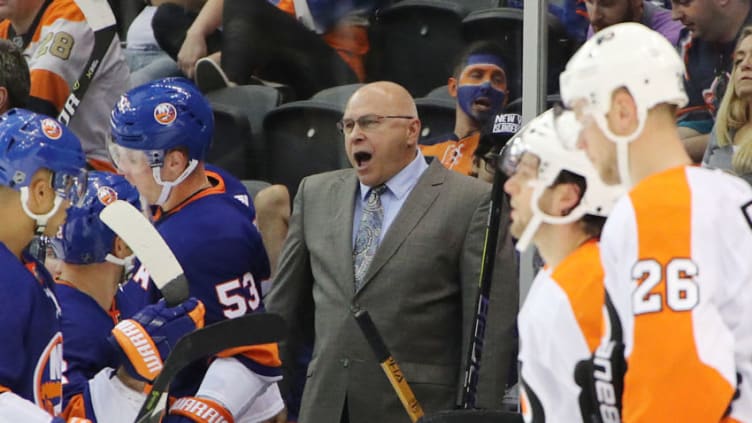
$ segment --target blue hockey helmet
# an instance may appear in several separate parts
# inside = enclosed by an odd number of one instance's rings
[[[146,152],[151,167],[161,167],[164,155],[168,150],[181,147],[186,149],[191,160],[204,160],[211,143],[214,127],[213,113],[210,104],[193,83],[184,78],[164,78],[133,88],[121,96],[111,114],[111,129],[112,141],[119,146]],[[112,157],[116,162],[118,157]]]
[[[33,175],[41,168],[46,168],[53,173],[52,185],[59,197],[70,200],[73,204],[80,198],[86,186],[86,159],[79,140],[71,131],[50,117],[22,109],[11,109],[0,117],[0,184],[20,191],[30,183]]]
[[[56,237],[52,239],[52,244],[57,256],[67,263],[78,264],[87,264],[104,262],[114,248],[115,233],[99,219],[99,215],[105,206],[119,199],[128,202],[140,210],[141,204],[138,191],[123,176],[105,172],[89,172],[86,191],[80,204],[67,210],[67,217],[65,223]]]

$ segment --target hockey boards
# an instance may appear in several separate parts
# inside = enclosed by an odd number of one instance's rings
[[[154,381],[152,388],[136,418],[136,423],[145,423],[158,422],[162,411],[161,403],[173,378],[184,368],[195,361],[209,357],[228,349],[251,345],[271,343],[281,340],[286,330],[285,322],[279,315],[268,313],[254,313],[232,319],[224,320],[188,334],[179,340],[165,362],[163,369]]]
[[[182,268],[167,244],[150,221],[134,206],[124,200],[116,200],[105,207],[100,213],[100,219],[122,239],[128,245],[148,271],[156,286],[160,290],[168,305],[174,306],[183,302],[189,297],[189,285]]]

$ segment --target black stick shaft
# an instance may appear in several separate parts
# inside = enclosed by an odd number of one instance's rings
[[[480,368],[480,362],[483,350],[491,287],[500,223],[501,208],[504,194],[503,187],[505,176],[502,171],[496,170],[494,178],[489,206],[489,213],[486,230],[479,280],[479,291],[475,309],[476,313],[473,325],[468,353],[466,361],[465,379],[463,387],[463,397],[462,408],[468,409],[476,407],[477,388]]]

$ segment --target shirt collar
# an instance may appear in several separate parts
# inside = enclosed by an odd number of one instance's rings
[[[388,180],[385,184],[390,192],[399,200],[408,194],[415,185],[423,172],[428,167],[427,163],[419,148],[417,151],[416,157],[398,173]],[[359,182],[361,200],[365,201],[367,195],[371,188]]]

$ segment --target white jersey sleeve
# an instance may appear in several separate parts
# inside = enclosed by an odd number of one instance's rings
[[[0,394],[0,422],[13,422],[36,423],[50,423],[53,419],[49,414],[41,409],[31,402],[20,397],[12,392],[7,391]]]
[[[216,358],[210,366],[203,379],[196,396],[209,398],[222,404],[234,417],[237,423],[253,423],[265,421],[279,413],[285,406],[276,382],[280,377],[268,377],[256,374],[243,364],[233,357]]]

